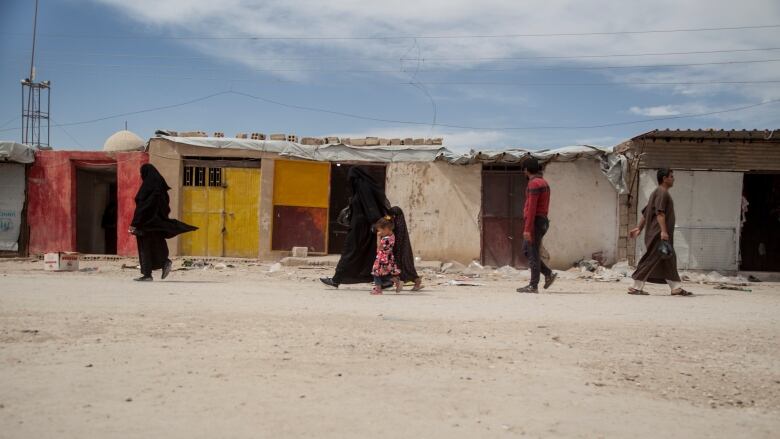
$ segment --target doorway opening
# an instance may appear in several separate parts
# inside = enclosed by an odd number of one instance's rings
[[[746,211],[743,215],[743,221],[740,239],[740,253],[741,257],[740,270],[747,271],[762,271],[775,272],[780,271],[780,174],[756,173],[745,173],[743,184],[743,204],[747,201]]]
[[[339,224],[336,221],[340,212],[349,204],[349,198],[351,195],[351,190],[347,176],[350,169],[354,166],[358,166],[363,169],[377,181],[384,191],[386,176],[386,165],[382,164],[358,165],[337,163],[333,163],[331,167],[328,228],[328,254],[341,254],[349,228]]]
[[[117,254],[117,218],[118,214],[117,201],[117,169],[115,163],[106,163],[76,168],[76,196],[77,252],[87,254]]]

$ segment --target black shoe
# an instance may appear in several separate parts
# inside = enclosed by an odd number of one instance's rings
[[[148,281],[153,281],[153,280],[152,276],[140,276],[142,277],[135,278],[134,281],[143,281],[141,282]]]
[[[547,289],[553,284],[557,277],[557,273],[552,272],[550,276],[545,276],[545,281],[543,287],[545,289]]]
[[[170,273],[172,266],[172,261],[168,260],[166,260],[166,261],[163,268],[162,267],[162,272],[161,279],[166,279]]]
[[[519,293],[531,293],[538,294],[538,288],[535,286],[529,285],[524,287],[518,288],[515,290]]]
[[[320,278],[320,281],[326,285],[336,288],[340,287],[339,286],[339,284],[334,282],[332,278],[324,277],[326,278]]]

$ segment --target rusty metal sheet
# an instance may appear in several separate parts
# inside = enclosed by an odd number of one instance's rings
[[[527,261],[522,251],[523,209],[527,181],[520,168],[503,167],[495,169],[484,169],[482,177],[482,264],[498,267],[508,265],[520,268],[527,266]]]
[[[307,247],[312,253],[326,253],[326,244],[328,213],[328,208],[288,206],[274,206],[273,219],[272,250],[288,251],[296,246]]]

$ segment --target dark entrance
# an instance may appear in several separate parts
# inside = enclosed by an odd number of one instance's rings
[[[117,254],[117,173],[115,165],[107,164],[105,165],[92,165],[88,168],[77,168],[76,177],[77,192],[76,196],[77,210],[76,218],[77,226],[77,252],[91,254]]]
[[[741,233],[740,240],[741,263],[740,270],[749,271],[780,271],[780,174],[744,174],[743,195],[749,203]]]
[[[349,198],[351,195],[351,190],[347,177],[349,169],[356,165],[333,163],[331,167],[329,208],[328,254],[341,254],[348,229],[348,228],[337,223],[336,220],[340,211],[348,205]],[[384,190],[385,185],[386,169],[385,165],[358,165],[368,172],[381,186]]]
[[[527,260],[522,251],[523,209],[527,179],[519,166],[485,166],[482,173],[482,219],[481,254],[482,264],[497,267],[508,265],[519,268],[527,268]]]

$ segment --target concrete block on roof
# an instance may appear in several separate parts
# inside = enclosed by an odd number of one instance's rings
[[[251,139],[254,140],[266,140],[266,135],[262,133],[254,132],[252,133],[251,134]]]
[[[351,145],[352,143],[352,139],[348,138],[342,138],[341,141],[342,144],[347,145]]]
[[[432,144],[435,145],[443,145],[443,138],[436,138],[432,139]]]
[[[323,139],[319,138],[307,137],[303,137],[305,138],[301,138],[300,143],[306,145],[321,145],[324,143]]]
[[[383,138],[379,138],[379,145],[382,146],[386,146],[390,145],[390,140],[388,139]]]
[[[180,132],[179,135],[181,137],[208,137],[206,133],[202,131],[187,131],[185,132]]]
[[[325,140],[326,143],[331,144],[337,144],[341,142],[341,140],[337,137],[326,137]]]
[[[402,145],[402,140],[398,138],[392,138],[394,139],[390,139],[390,145]]]
[[[414,140],[411,138],[404,138],[402,141],[402,145],[412,145],[414,144]]]
[[[214,132],[213,137],[218,138],[223,138],[225,137],[224,132]]]
[[[433,145],[433,139],[429,138],[426,138],[425,141],[425,145]]]
[[[296,135],[287,135],[287,136],[286,140],[289,142],[298,142],[298,136]]]
[[[421,138],[416,138],[413,140],[413,144],[416,145],[424,145],[425,141],[425,139]]]
[[[248,138],[248,134],[246,133],[237,133],[235,136],[235,138],[240,139],[246,139]]]
[[[366,137],[365,140],[365,145],[368,146],[378,146],[379,144],[379,138],[375,137]]]
[[[352,146],[365,146],[366,144],[366,139],[362,138],[360,139],[351,139],[352,143],[351,142]]]
[[[278,134],[271,134],[270,136],[270,140],[280,140],[284,141],[287,140],[287,135],[285,134],[280,134],[276,133]]]

